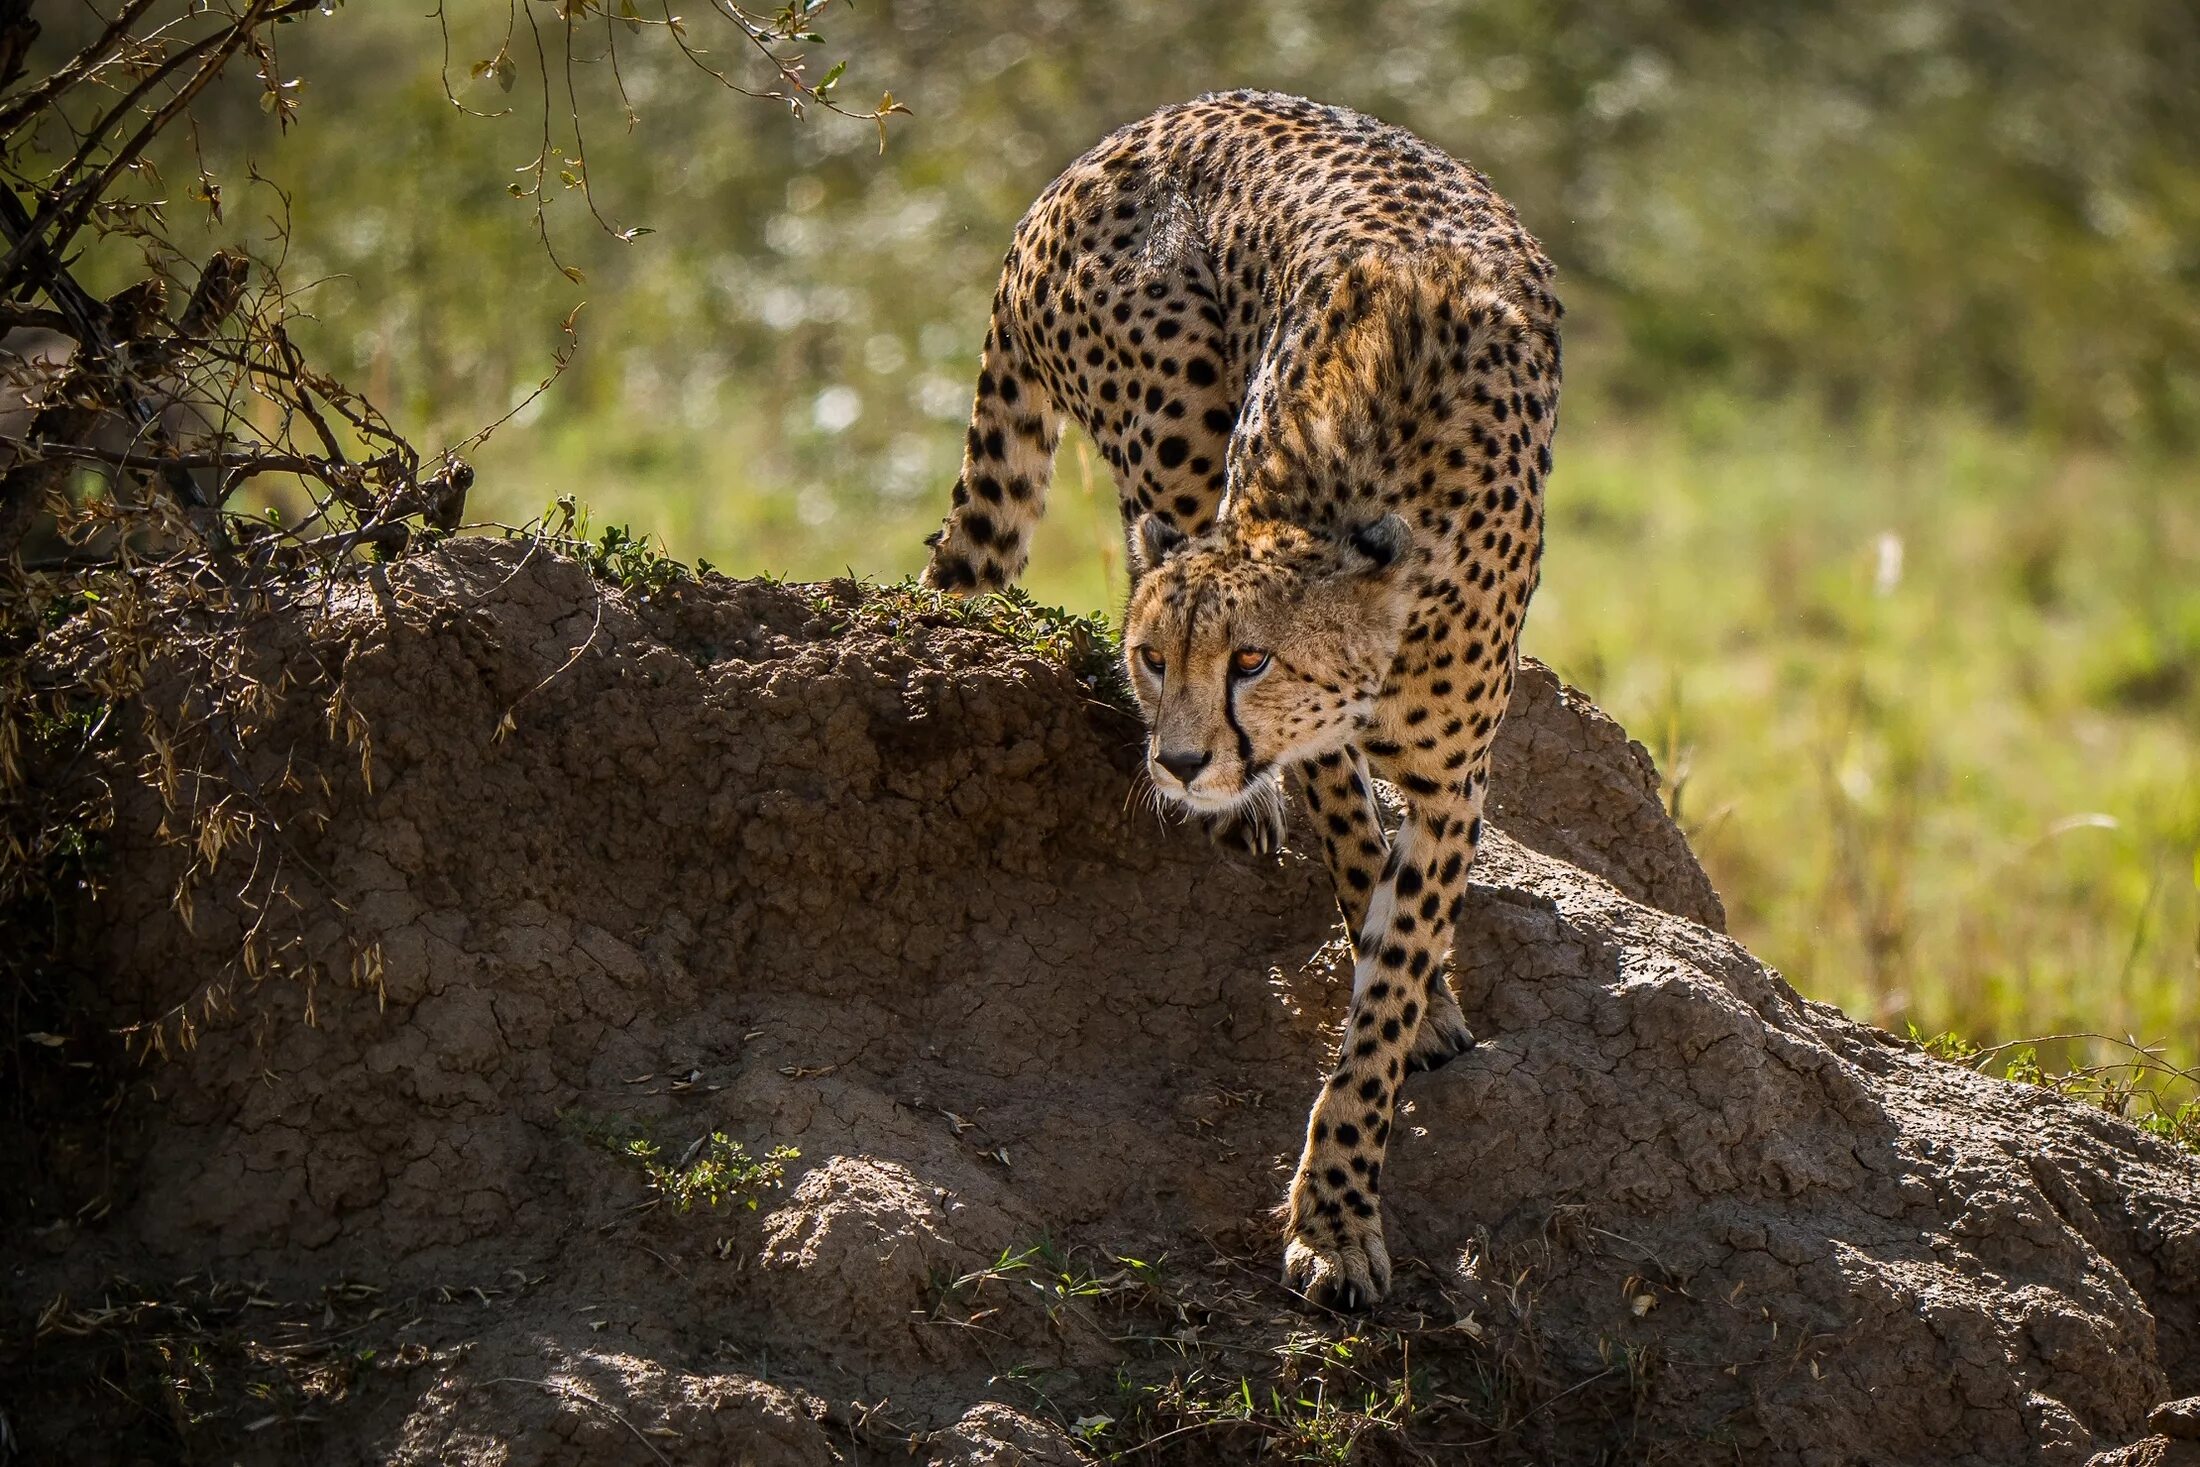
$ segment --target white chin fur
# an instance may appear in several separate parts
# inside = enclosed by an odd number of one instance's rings
[[[1232,792],[1222,794],[1185,788],[1167,789],[1155,780],[1155,787],[1165,800],[1195,814],[1206,815],[1228,814],[1280,797],[1280,786],[1273,774],[1264,774],[1250,784]]]

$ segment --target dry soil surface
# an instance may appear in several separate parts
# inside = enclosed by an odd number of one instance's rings
[[[38,1157],[0,1293],[0,1418],[31,1460],[551,1464],[1344,1460],[2069,1465],[2139,1441],[2157,1404],[2200,1389],[2200,1163],[2158,1139],[2041,1090],[1980,1077],[1807,1000],[1723,933],[1719,901],[1661,806],[1649,757],[1583,698],[1530,665],[1500,745],[1495,834],[1477,866],[1454,976],[1480,1047],[1410,1085],[1384,1180],[1397,1287],[1369,1319],[1320,1315],[1280,1288],[1274,1217],[1350,984],[1318,862],[1232,859],[1152,814],[1136,790],[1138,728],[1081,666],[968,614],[862,588],[709,581],[631,597],[539,547],[464,540],[252,625],[240,654],[265,674],[342,681],[339,739],[303,692],[248,748],[247,765],[294,833],[226,856],[287,862],[317,952],[362,934],[379,944],[379,972],[240,983],[191,1048],[117,1072],[100,1035],[203,996],[237,944],[239,911],[205,881],[188,927],[168,899],[179,868],[153,797],[127,785],[104,898],[83,915],[81,1021],[43,1063],[121,1079],[99,1128],[53,1122],[9,1142]],[[629,1144],[693,1179],[715,1131],[749,1152],[795,1147],[781,1186],[682,1212]]]

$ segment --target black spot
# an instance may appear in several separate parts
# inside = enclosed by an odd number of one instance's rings
[[[1173,468],[1183,463],[1189,453],[1189,444],[1185,438],[1178,436],[1165,437],[1157,446],[1156,451],[1157,460],[1163,468]]]

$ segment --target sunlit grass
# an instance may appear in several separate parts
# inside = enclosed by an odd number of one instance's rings
[[[1657,755],[1675,808],[1725,897],[1736,934],[1809,993],[1881,1023],[1995,1039],[2092,1030],[2170,1043],[2172,1059],[2191,1065],[2200,1028],[2200,477],[2191,466],[2045,453],[2010,435],[1959,423],[1830,429],[1818,419],[1705,399],[1654,427],[1577,404],[1561,432],[1544,581],[1525,645],[1591,693]],[[581,496],[600,525],[627,522],[735,574],[896,576],[919,567],[953,467],[941,461],[936,492],[893,501],[853,484],[804,485],[772,452],[770,438],[620,444],[594,419],[587,434],[520,433],[486,459],[477,510],[521,520],[559,491]],[[1071,437],[1025,584],[1040,599],[1113,615],[1120,609],[1122,549],[1111,484],[1095,455]]]
[[[1527,644],[1597,697],[1652,747],[1675,784],[1678,809],[1728,902],[1736,932],[1811,992],[1878,1021],[2001,1036],[2095,1029],[2172,1041],[2189,1061],[2200,1020],[2200,865],[2200,504],[2191,470],[2041,456],[1984,432],[1949,427],[1906,439],[1896,430],[1839,436],[1777,420],[1717,424],[1701,436],[1593,424],[1574,437],[1553,495],[1553,546]]]

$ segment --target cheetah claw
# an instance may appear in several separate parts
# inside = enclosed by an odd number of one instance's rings
[[[1319,1250],[1296,1236],[1288,1242],[1285,1257],[1283,1282],[1316,1306],[1342,1312],[1360,1312],[1382,1300],[1390,1284],[1391,1266],[1386,1247],[1379,1230],[1370,1230],[1356,1241],[1331,1250]]]
[[[1264,801],[1240,809],[1204,817],[1203,823],[1210,842],[1218,848],[1261,857],[1272,856],[1281,849],[1285,835],[1284,818],[1281,808],[1273,802]]]
[[[1430,1009],[1419,1027],[1414,1045],[1407,1058],[1405,1067],[1410,1072],[1434,1071],[1473,1049],[1477,1042],[1446,982],[1439,976],[1432,984]]]

